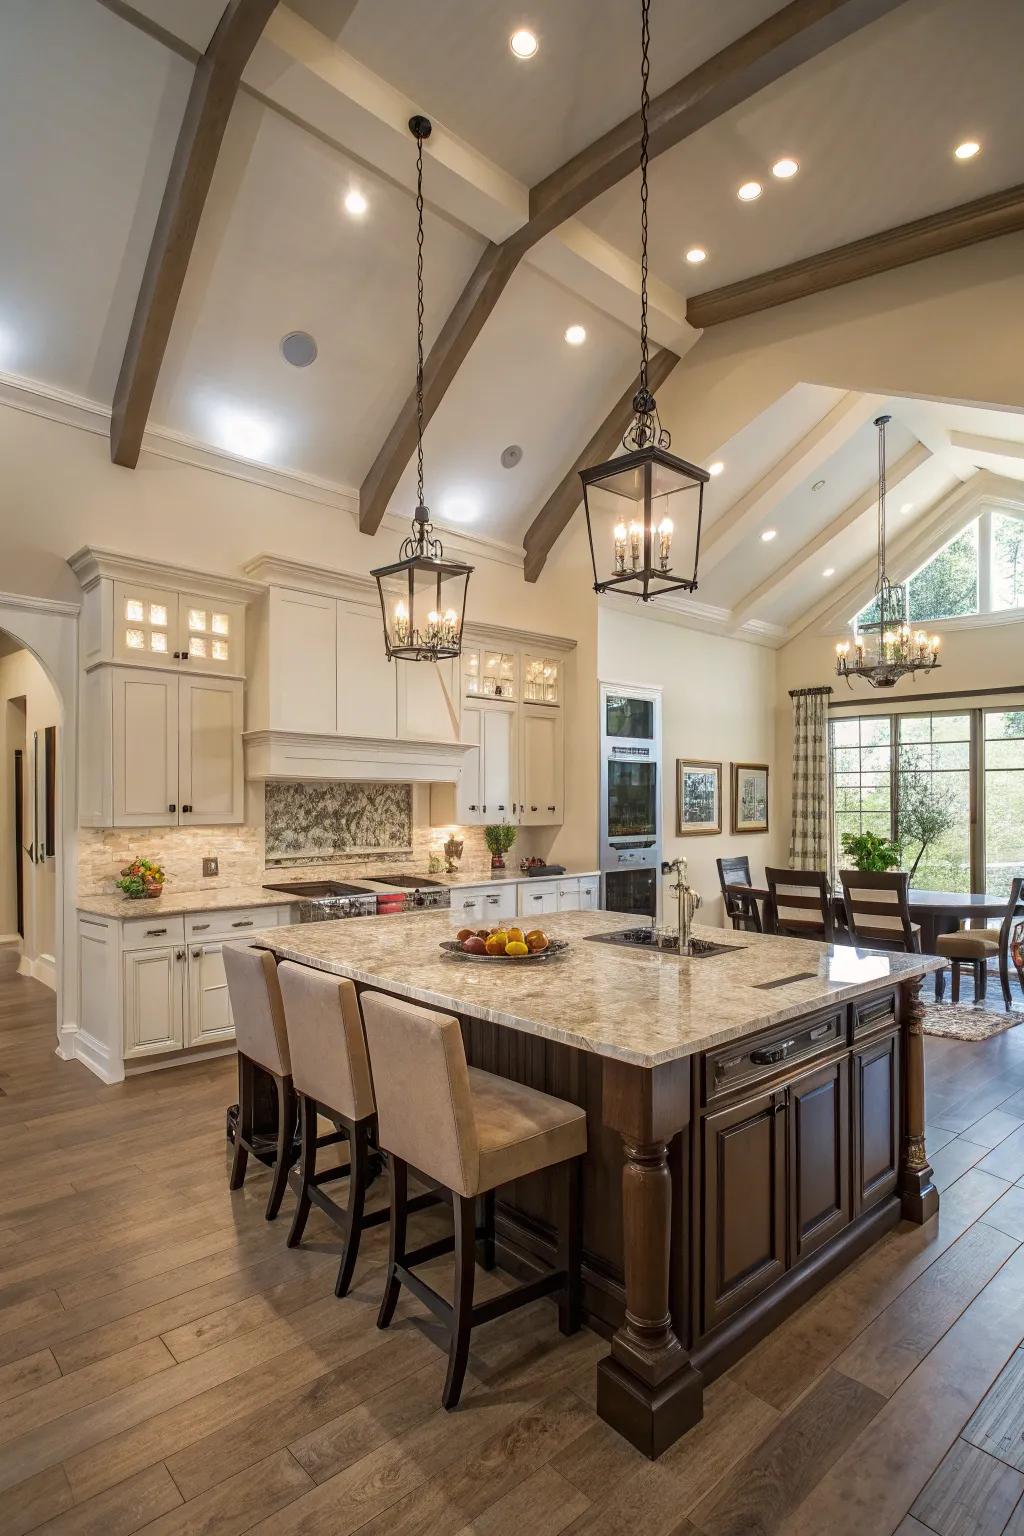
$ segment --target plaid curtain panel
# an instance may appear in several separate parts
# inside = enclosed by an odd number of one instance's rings
[[[827,736],[827,705],[831,689],[802,692],[794,695],[792,826],[789,854],[790,868],[827,870],[829,857],[829,834]]]

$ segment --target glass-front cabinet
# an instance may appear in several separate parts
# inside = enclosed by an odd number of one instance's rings
[[[178,671],[187,663],[190,670],[238,675],[244,673],[244,610],[241,604],[213,599],[200,595],[118,581],[114,583],[113,654],[118,660],[155,667],[167,667]]]
[[[517,700],[517,656],[515,652],[481,647],[464,649],[462,653],[464,692],[467,697],[495,698],[513,701]]]
[[[524,703],[558,706],[562,703],[562,661],[555,657],[524,653],[522,659],[522,695]]]

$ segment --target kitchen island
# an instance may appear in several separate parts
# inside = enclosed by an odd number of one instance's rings
[[[656,1456],[701,1418],[703,1387],[901,1218],[922,1222],[937,1212],[938,1200],[925,1150],[921,979],[941,963],[931,957],[863,951],[775,937],[697,928],[717,952],[695,959],[607,941],[631,920],[608,912],[560,913],[551,929],[571,947],[549,963],[486,963],[446,957],[437,947],[457,929],[458,917],[441,912],[275,930],[262,940],[280,958],[305,963],[459,1016],[471,1063],[583,1105],[588,1116],[588,1149],[583,1174],[584,1302],[587,1321],[611,1337],[610,1355],[598,1367],[598,1412],[649,1456]],[[556,1192],[542,1173],[498,1192],[499,1255],[520,1274],[554,1261]]]

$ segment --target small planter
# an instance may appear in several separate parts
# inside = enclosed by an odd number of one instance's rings
[[[491,861],[491,866],[492,871],[504,871],[506,868],[504,857],[500,854],[492,854]]]

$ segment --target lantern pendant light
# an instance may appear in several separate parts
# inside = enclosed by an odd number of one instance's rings
[[[836,646],[836,674],[849,682],[854,677],[864,678],[874,688],[892,689],[904,675],[915,675],[918,670],[931,671],[939,666],[940,638],[922,631],[912,632],[907,620],[905,600],[899,601],[886,573],[886,457],[885,434],[891,416],[883,415],[873,421],[878,433],[878,562],[875,595],[878,612],[877,621],[855,626],[854,642],[844,641]]]
[[[417,363],[416,386],[417,422],[417,499],[411,535],[402,542],[396,563],[373,570],[380,597],[387,657],[400,659],[436,661],[460,656],[466,597],[472,567],[445,557],[441,541],[433,535],[430,514],[424,500],[423,415],[424,375],[424,302],[423,257],[424,237],[423,144],[433,131],[429,119],[418,114],[410,119],[409,128],[417,142]]]
[[[596,593],[620,591],[646,602],[672,591],[696,591],[704,488],[710,473],[669,452],[672,436],[660,423],[656,402],[648,384],[648,212],[650,0],[641,0],[641,137],[640,160],[641,212],[641,357],[638,387],[632,402],[634,416],[622,439],[623,454],[580,472]]]

